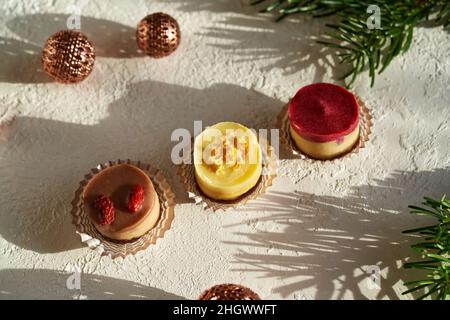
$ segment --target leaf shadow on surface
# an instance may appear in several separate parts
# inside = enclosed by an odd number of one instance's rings
[[[277,23],[272,14],[258,14],[258,6],[250,6],[248,2],[240,0],[230,1],[210,1],[204,0],[198,1],[194,4],[180,0],[172,0],[173,5],[178,5],[177,9],[190,12],[207,11],[214,13],[234,13],[234,15],[227,14],[224,18],[215,19],[212,27],[204,28],[206,29],[198,34],[211,39],[210,45],[225,51],[233,57],[233,63],[239,64],[250,63],[254,61],[262,61],[265,65],[261,70],[267,72],[273,69],[281,69],[283,75],[290,75],[312,67],[313,78],[306,81],[307,83],[324,81],[327,71],[331,71],[331,77],[337,81],[343,82],[340,78],[349,68],[339,63],[335,51],[317,43],[317,37],[326,31],[325,22],[334,21],[333,18],[315,19],[302,15],[296,15]]]
[[[394,171],[387,179],[374,181],[371,185],[354,186],[349,195],[344,197],[315,195],[302,192],[291,193],[271,191],[255,202],[251,202],[240,211],[269,211],[271,216],[259,219],[256,233],[236,233],[246,241],[230,241],[225,243],[239,248],[234,260],[235,266],[234,271],[256,273],[260,279],[283,281],[282,285],[274,287],[271,291],[284,297],[302,295],[302,291],[311,288],[315,289],[314,299],[339,299],[348,298],[349,294],[356,299],[397,299],[405,296],[393,288],[397,282],[409,281],[423,278],[424,274],[416,270],[404,270],[401,265],[412,257],[420,259],[410,248],[411,244],[417,242],[415,237],[402,234],[403,230],[425,225],[433,220],[409,214],[408,204],[419,204],[423,196],[440,197],[449,190],[450,168],[431,171]],[[379,266],[382,275],[379,290],[369,290],[367,266]]]

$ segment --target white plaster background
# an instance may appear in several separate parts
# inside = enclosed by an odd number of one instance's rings
[[[39,1],[9,0],[0,2],[0,115],[3,122],[16,115],[10,126],[3,126],[0,137],[0,298],[196,298],[205,289],[218,283],[233,282],[251,287],[264,298],[285,299],[402,298],[403,281],[414,278],[415,274],[401,269],[401,263],[411,255],[410,240],[401,234],[402,230],[427,223],[426,219],[410,216],[406,205],[419,203],[423,195],[439,196],[450,191],[449,122],[450,34],[438,29],[418,28],[412,49],[397,60],[379,77],[374,88],[369,88],[367,75],[360,78],[354,89],[371,107],[374,118],[373,134],[366,148],[353,158],[324,164],[297,160],[281,159],[279,178],[267,194],[242,208],[224,213],[205,211],[187,201],[170,160],[170,134],[174,128],[185,127],[192,130],[194,120],[202,120],[207,125],[224,120],[237,120],[251,127],[271,126],[278,111],[301,86],[318,81],[333,81],[342,70],[340,66],[333,68],[324,62],[330,60],[310,38],[323,32],[323,21],[298,16],[277,24],[238,0],[88,1],[82,9],[82,29],[97,46],[98,56],[94,72],[85,82],[77,85],[62,85],[51,82],[39,69],[40,50],[48,35],[64,28],[70,4],[81,4],[76,1]],[[172,229],[154,246],[138,255],[119,260],[104,258],[81,245],[71,223],[70,203],[79,181],[87,171],[98,163],[117,158],[130,158],[150,162],[164,171],[176,190],[178,203]],[[165,59],[155,60],[135,54],[134,27],[145,14],[162,10],[177,18],[182,28],[182,44],[175,54]],[[378,264],[382,271],[381,290],[368,290],[364,266]],[[74,266],[82,270],[81,291],[68,291],[64,283]]]

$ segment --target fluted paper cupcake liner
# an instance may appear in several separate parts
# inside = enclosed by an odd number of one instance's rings
[[[277,122],[276,126],[280,129],[280,145],[285,145],[295,158],[313,161],[333,161],[351,156],[357,153],[364,148],[367,141],[369,141],[369,137],[371,133],[372,121],[372,116],[370,115],[370,111],[362,100],[356,96],[359,107],[359,118],[360,132],[359,139],[349,151],[332,159],[322,160],[313,158],[298,149],[290,134],[290,123],[288,115],[288,105],[285,105],[280,112],[277,118]]]
[[[171,187],[164,176],[161,171],[148,164],[142,163],[139,161],[133,161],[129,160],[122,160],[112,161],[99,165],[91,170],[80,183],[73,200],[71,213],[73,217],[72,222],[76,227],[76,231],[79,235],[82,242],[92,249],[98,252],[103,256],[108,256],[114,259],[119,257],[123,258],[128,255],[133,255],[140,251],[147,249],[149,245],[155,244],[158,239],[163,237],[166,231],[170,229],[174,217],[175,197]],[[109,239],[102,235],[95,227],[90,218],[84,210],[83,199],[84,189],[92,178],[98,173],[107,168],[115,165],[124,163],[135,166],[144,171],[150,178],[154,186],[160,202],[160,216],[156,226],[139,238],[127,241],[120,241]]]
[[[227,200],[221,201],[210,198],[203,193],[198,186],[195,178],[194,163],[189,164],[184,163],[179,166],[178,173],[182,183],[185,187],[189,198],[193,200],[196,204],[201,206],[205,209],[209,208],[215,211],[221,210],[225,211],[229,209],[244,205],[248,201],[256,198],[267,190],[272,184],[277,174],[278,158],[273,149],[267,141],[260,142],[263,158],[262,169],[262,173],[260,178],[255,186],[247,192],[236,199],[232,200]],[[191,145],[191,155],[193,151],[194,142]]]

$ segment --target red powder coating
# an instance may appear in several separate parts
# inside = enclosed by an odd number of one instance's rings
[[[302,137],[308,140],[316,142],[327,142],[336,140],[351,133],[358,126],[358,104],[353,94],[344,88],[333,84],[325,83],[316,83],[301,88],[289,103],[288,112],[291,125],[296,132]]]

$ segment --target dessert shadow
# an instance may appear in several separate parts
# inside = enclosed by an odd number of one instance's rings
[[[0,233],[5,240],[22,248],[42,253],[53,253],[84,247],[71,222],[71,204],[76,191],[86,172],[98,164],[117,159],[131,159],[148,163],[162,171],[175,193],[175,202],[192,204],[177,174],[177,165],[173,164],[171,157],[172,148],[180,141],[171,141],[171,134],[175,129],[185,128],[193,132],[194,120],[202,120],[204,127],[222,121],[238,121],[251,128],[266,128],[271,125],[282,103],[259,92],[230,84],[215,84],[204,89],[198,89],[152,81],[144,81],[129,85],[127,92],[120,98],[109,105],[107,117],[95,124],[87,125],[23,116],[18,116],[8,128],[8,136],[0,144],[2,163],[0,170],[4,183],[0,184],[0,201],[3,205],[0,215]],[[258,112],[255,111],[254,105],[258,105]]]
[[[80,289],[69,289],[67,285],[69,277],[73,276],[73,272],[67,272],[45,269],[4,269],[0,271],[0,300],[24,299],[41,300],[45,299],[62,300],[80,299],[99,300],[144,300],[148,299],[155,300],[185,300],[185,298],[175,294],[170,293],[160,289],[143,285],[135,282],[90,274],[80,273]]]
[[[71,16],[67,14],[32,14],[13,18],[5,24],[17,37],[12,38],[0,37],[0,58],[2,62],[0,69],[0,82],[15,83],[46,83],[54,81],[43,71],[41,60],[42,49],[49,37],[58,31],[67,29],[67,19]],[[135,39],[135,26],[129,26],[116,22],[91,17],[81,16],[80,21],[81,30],[93,43],[96,49],[96,56],[111,58],[131,58],[144,56],[138,49]]]
[[[135,26],[129,26],[113,21],[85,16],[80,16],[80,31],[84,33],[92,42],[96,49],[96,55],[101,57],[116,58],[130,58],[144,56],[138,49],[135,36],[137,21]],[[6,22],[6,26],[19,37],[36,46],[41,49],[49,37],[58,31],[68,29],[67,22],[70,17],[70,14],[30,14],[16,17]]]
[[[15,83],[21,83],[25,84],[32,83],[45,83],[52,82],[52,79],[46,74],[42,68],[41,57],[42,48],[32,43],[10,38],[0,37],[0,59],[2,62],[0,66],[0,82]]]

